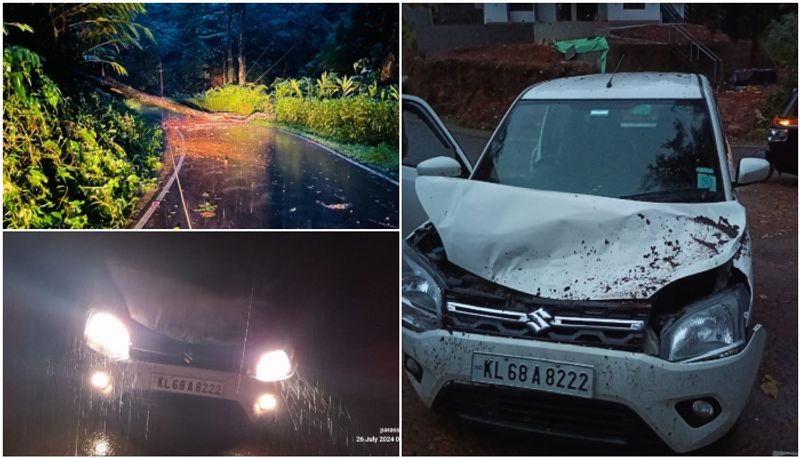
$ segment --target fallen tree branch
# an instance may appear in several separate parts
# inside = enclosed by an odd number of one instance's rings
[[[168,98],[151,95],[138,90],[107,77],[100,77],[83,72],[78,72],[79,76],[95,85],[100,89],[118,97],[134,99],[143,104],[157,107],[187,116],[209,120],[228,122],[240,122],[244,123],[249,122],[255,119],[263,119],[274,120],[274,115],[262,112],[255,112],[247,116],[242,116],[237,114],[220,112],[220,113],[209,112],[198,110]]]

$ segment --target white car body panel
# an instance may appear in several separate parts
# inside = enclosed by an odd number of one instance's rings
[[[110,398],[124,392],[157,392],[150,383],[154,374],[204,380],[224,384],[221,394],[217,396],[203,396],[233,401],[239,404],[251,422],[256,422],[262,415],[256,405],[259,396],[263,394],[273,394],[278,400],[278,405],[274,411],[268,412],[268,417],[273,416],[286,409],[282,382],[262,382],[252,377],[235,373],[202,368],[181,366],[134,360],[127,360],[91,368],[90,374],[94,370],[101,370],[107,372],[113,381],[109,392],[101,395]],[[202,396],[197,394],[177,393],[178,396]]]
[[[589,100],[612,99],[700,99],[703,95],[698,83],[698,76],[692,74],[645,72],[632,73],[596,74],[555,79],[538,84],[525,91],[522,96],[522,100],[563,100],[576,99]],[[607,86],[611,79],[611,87]]]
[[[732,357],[697,363],[673,363],[646,354],[521,339],[513,339],[440,330],[417,333],[404,328],[402,341],[403,353],[412,356],[423,368],[425,375],[420,384],[410,375],[408,380],[427,406],[432,406],[438,393],[449,383],[471,383],[472,356],[475,352],[542,359],[594,367],[594,398],[621,403],[631,408],[676,452],[681,453],[696,449],[712,443],[723,436],[734,424],[745,405],[758,373],[758,368],[766,343],[766,332],[757,325],[745,349]],[[722,413],[708,424],[695,429],[682,421],[675,411],[674,404],[680,400],[713,395],[722,406]]]
[[[405,237],[429,218],[422,207],[416,194],[414,183],[418,175],[416,167],[402,165],[402,223],[401,231]],[[424,113],[433,124],[435,130],[452,148],[465,169],[464,173],[468,175],[472,173],[472,166],[467,157],[455,139],[429,104],[419,97],[403,95],[402,100],[404,104],[411,104]]]
[[[442,240],[449,261],[484,279],[529,294],[552,299],[585,300],[645,299],[664,286],[681,278],[718,267],[731,259],[742,249],[741,240],[745,231],[745,210],[737,201],[701,204],[656,203],[529,189],[477,181],[439,177],[419,177],[416,182],[417,194]]]

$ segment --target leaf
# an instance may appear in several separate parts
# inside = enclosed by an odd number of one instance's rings
[[[30,25],[16,22],[12,22],[10,23],[4,22],[3,25],[3,33],[4,35],[8,33],[6,27],[7,26],[12,26],[20,30],[20,31],[32,33],[34,32],[33,28]]]
[[[765,374],[761,381],[760,388],[765,394],[773,398],[777,398],[779,390],[780,383],[771,376],[772,375]]]

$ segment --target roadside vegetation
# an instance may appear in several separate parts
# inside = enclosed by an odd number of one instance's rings
[[[213,88],[191,99],[192,103],[210,111],[235,113],[246,116],[256,112],[270,113],[274,120],[268,124],[305,135],[365,164],[396,176],[398,169],[398,140],[399,94],[396,84],[380,87],[374,73],[350,77],[324,72],[318,78],[276,79],[270,87],[263,85],[229,85]]]
[[[155,177],[161,166],[160,158],[164,135],[158,125],[146,120],[117,100],[78,82],[65,79],[66,85],[59,84],[45,72],[43,56],[25,47],[6,45],[3,50],[3,222],[5,228],[125,228],[139,197],[155,185]],[[68,33],[79,24],[95,24],[82,29],[83,41],[73,43],[70,49],[81,54],[81,61],[73,63],[76,68],[102,66],[110,72],[124,74],[125,68],[113,60],[115,51],[126,46],[137,46],[140,35],[149,33],[131,24],[140,10],[129,4],[95,6],[87,5],[54,5],[50,12],[65,21],[54,33]],[[30,34],[37,32],[29,24],[4,22],[4,35],[11,29]],[[116,47],[105,48],[104,42],[116,42]]]

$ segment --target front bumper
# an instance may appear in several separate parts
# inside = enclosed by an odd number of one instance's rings
[[[262,382],[249,376],[228,372],[194,367],[180,366],[133,360],[111,361],[91,351],[92,355],[84,366],[84,383],[99,396],[106,398],[117,398],[126,393],[149,394],[164,394],[189,398],[209,398],[234,402],[238,404],[251,422],[280,415],[283,408],[281,401],[283,397],[283,382]],[[219,395],[210,395],[156,390],[152,385],[153,374],[172,376],[222,383],[223,387]],[[99,389],[91,384],[92,375],[100,370],[109,376],[111,383],[106,389]],[[272,394],[277,401],[276,405],[267,411],[260,409],[257,403],[259,397],[266,394]]]
[[[564,344],[497,337],[440,330],[417,333],[403,328],[403,353],[416,361],[422,367],[422,378],[418,381],[409,374],[411,384],[427,406],[431,407],[443,388],[451,384],[471,384],[471,365],[473,352],[543,359],[594,367],[594,399],[622,404],[633,410],[663,441],[675,451],[681,453],[697,449],[718,440],[733,426],[745,405],[755,380],[766,340],[766,332],[757,324],[745,349],[733,356],[711,361],[692,363],[674,363],[643,354]],[[699,427],[691,427],[676,411],[675,404],[680,401],[713,396],[719,403],[722,412],[709,423]]]

